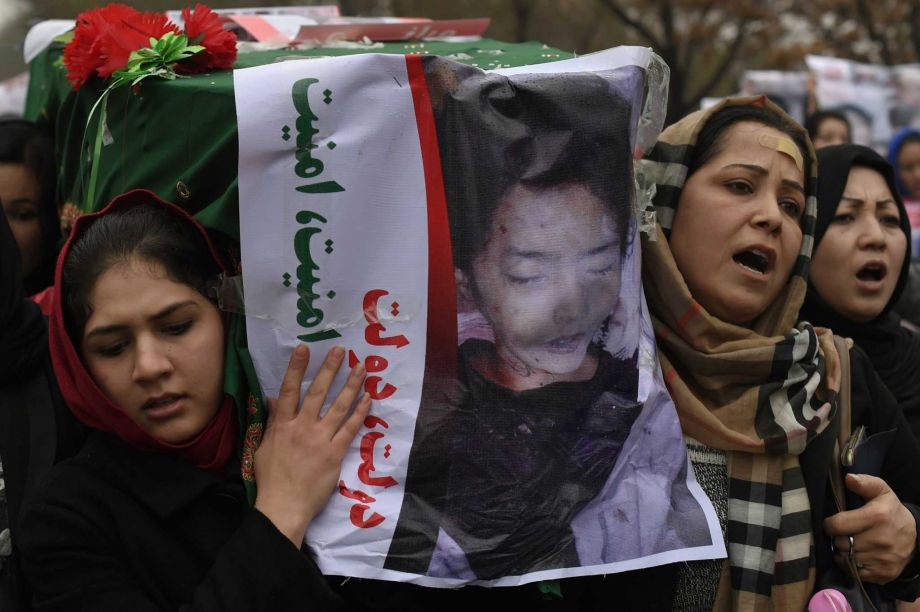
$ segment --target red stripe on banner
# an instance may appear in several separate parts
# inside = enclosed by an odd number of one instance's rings
[[[406,55],[406,61],[410,87],[412,94],[425,178],[428,224],[428,303],[426,361],[426,376],[433,375],[456,378],[457,348],[458,341],[457,332],[456,292],[450,233],[437,134],[421,56]]]

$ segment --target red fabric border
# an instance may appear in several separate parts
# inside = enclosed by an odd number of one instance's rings
[[[428,304],[425,375],[454,379],[457,374],[457,332],[456,291],[450,234],[437,133],[421,56],[406,55],[406,62],[416,119],[425,179],[428,220]]]

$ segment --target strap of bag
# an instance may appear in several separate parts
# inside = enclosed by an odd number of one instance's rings
[[[847,510],[846,504],[844,474],[842,469],[841,452],[849,440],[852,433],[851,387],[850,346],[846,339],[834,334],[834,340],[840,361],[841,375],[841,384],[838,400],[837,418],[839,423],[838,436],[831,462],[829,478],[836,507],[838,512]],[[860,577],[854,559],[849,555],[844,555],[844,560],[848,573],[858,587],[858,591],[866,608],[873,612],[878,612]]]
[[[834,334],[834,342],[837,350],[840,363],[841,375],[840,391],[838,397],[837,417],[839,426],[837,441],[834,448],[834,455],[831,462],[830,482],[834,499],[838,512],[845,511],[846,507],[844,476],[841,465],[841,452],[851,436],[851,377],[849,351],[849,346],[843,337]]]

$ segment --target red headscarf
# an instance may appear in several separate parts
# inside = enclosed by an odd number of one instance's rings
[[[232,456],[237,439],[237,420],[234,416],[232,396],[225,395],[220,408],[210,423],[195,437],[180,444],[172,444],[156,439],[142,429],[108,398],[86,370],[65,325],[62,285],[63,264],[73,244],[96,219],[113,211],[127,209],[141,204],[166,207],[195,227],[206,241],[213,259],[222,270],[227,271],[223,259],[219,256],[203,227],[184,210],[160,199],[152,192],[139,189],[120,195],[101,211],[81,216],[77,221],[58,258],[53,288],[53,303],[49,323],[49,343],[54,370],[64,398],[74,415],[89,427],[115,434],[130,445],[143,451],[176,453],[190,463],[203,469],[221,472]]]

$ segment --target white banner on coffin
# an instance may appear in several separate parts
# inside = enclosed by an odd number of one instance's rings
[[[234,76],[240,141],[239,166],[240,223],[249,347],[265,396],[276,396],[292,347],[306,340],[315,358],[305,380],[308,385],[325,351],[338,343],[365,362],[378,395],[372,410],[373,419],[361,429],[342,467],[342,489],[311,525],[307,538],[324,573],[452,586],[469,582],[470,578],[415,574],[383,568],[401,510],[424,378],[428,316],[428,209],[420,141],[405,57],[368,54],[336,58],[304,59],[237,71]],[[604,489],[571,524],[572,532],[589,534],[576,543],[584,566],[539,571],[484,582],[495,585],[513,585],[540,579],[622,571],[677,561],[725,557],[724,543],[713,509],[688,467],[677,416],[662,383],[647,313],[642,305],[638,401],[646,404]],[[496,71],[502,75],[606,71],[624,65],[647,66],[649,54],[645,49],[619,48],[567,61]],[[629,531],[616,536],[626,549],[647,552],[614,559],[599,549],[605,542],[592,536],[597,518],[615,507],[634,508],[645,508]],[[699,510],[695,518],[687,519],[707,543],[671,543],[657,549],[651,540],[665,541],[676,527],[668,514],[670,485],[680,485]],[[668,474],[653,467],[645,474],[635,465],[662,466],[668,456]],[[637,259],[631,293],[639,296]],[[681,469],[683,481],[672,480]]]
[[[337,494],[311,526],[309,541],[322,561],[330,557],[325,544],[335,542],[335,562],[346,564],[348,559],[384,557],[396,522],[424,371],[427,312],[427,221],[423,170],[411,94],[403,58],[378,55],[290,62],[235,72],[240,144],[240,221],[249,347],[265,396],[276,397],[291,352],[298,342],[307,342],[313,355],[306,379],[309,383],[327,350],[339,344],[366,364],[370,376],[379,376],[379,395],[372,412],[387,423],[361,430],[355,444],[369,440],[378,470],[373,476],[397,481],[380,497],[362,519],[385,518],[374,529],[356,529],[349,518],[355,500]],[[385,329],[380,336],[408,340],[404,345],[371,346],[365,338],[371,316],[365,313],[365,301]],[[354,451],[343,463],[342,480],[349,489],[367,489],[356,477],[363,459]],[[309,153],[295,160],[298,138]],[[316,295],[311,305],[298,295]],[[401,381],[391,395],[389,380]],[[342,368],[336,386],[343,382],[347,368]],[[361,120],[369,115],[386,120]]]

